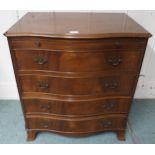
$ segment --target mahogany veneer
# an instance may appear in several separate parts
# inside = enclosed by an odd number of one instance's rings
[[[128,114],[136,86],[148,39],[152,35],[125,14],[101,13],[62,13],[28,13],[5,33],[8,39],[9,44],[20,97],[24,113],[28,140],[33,140],[38,132],[43,131],[49,131],[70,136],[82,136],[104,131],[115,131],[119,140],[125,140],[125,131]]]

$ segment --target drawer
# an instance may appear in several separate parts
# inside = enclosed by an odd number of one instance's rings
[[[11,38],[10,42],[13,49],[38,49],[55,50],[59,51],[60,50],[82,50],[80,51],[87,50],[91,50],[116,49],[125,49],[140,50],[144,50],[145,49],[146,41],[145,39],[128,38],[124,38],[106,39],[57,39],[33,37],[18,37],[14,38]]]
[[[101,95],[105,96],[110,95],[110,96],[117,95],[130,95],[133,89],[133,87],[135,83],[135,76],[134,76],[130,74],[116,74],[112,73],[108,75],[104,75],[103,77],[95,77],[83,78],[85,77],[80,78],[64,77],[59,77],[30,75],[23,75],[19,76],[22,89],[23,92],[39,92],[56,94],[65,95]]]
[[[144,53],[140,51],[114,51],[116,50],[97,52],[82,52],[84,53],[76,52],[61,52],[37,50],[16,50],[15,53],[15,58],[16,56],[18,70],[42,70],[65,72],[86,72],[90,71],[92,72],[109,70],[122,71],[131,71],[136,72],[140,64],[141,56]]]
[[[73,133],[74,132],[91,132],[109,130],[122,130],[125,128],[126,122],[126,117],[124,116],[118,115],[104,116],[100,115],[102,116],[90,117],[86,117],[70,119],[63,117],[44,117],[34,116],[28,117],[28,115],[26,119],[27,123],[27,128],[33,130],[47,130],[56,131],[69,132]]]
[[[122,98],[114,98],[112,99],[107,99],[88,101],[90,100],[82,101],[65,101],[41,99],[23,99],[24,108],[27,115],[28,114],[38,114],[40,113],[45,114],[49,114],[68,115],[78,115],[76,116],[83,115],[93,115],[102,114],[121,113],[128,113],[129,108],[130,104],[130,99]]]

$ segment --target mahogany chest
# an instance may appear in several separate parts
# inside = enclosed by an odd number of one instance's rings
[[[127,120],[130,107],[135,90],[141,67],[148,39],[152,35],[124,13],[76,13],[58,12],[56,13],[28,13],[5,33],[8,39],[16,79],[24,116],[28,140],[33,140],[38,132],[43,131],[49,131],[69,136],[82,136],[105,131],[115,131],[119,140],[124,140]]]

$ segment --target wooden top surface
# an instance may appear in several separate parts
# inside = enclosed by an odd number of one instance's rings
[[[63,38],[100,38],[123,37],[149,37],[152,35],[128,16],[126,14],[120,13],[90,13],[56,12],[40,12],[42,13],[36,12],[32,12],[34,13],[28,13],[23,17],[13,26],[4,34],[7,36],[40,36],[44,37]]]

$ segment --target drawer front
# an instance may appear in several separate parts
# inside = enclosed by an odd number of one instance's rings
[[[47,38],[29,37],[16,37],[18,38],[13,38],[9,41],[11,41],[11,45],[13,49],[40,49],[59,50],[86,50],[113,49],[123,49],[144,50],[145,48],[146,40],[144,39],[133,39],[135,38],[130,39],[126,38],[106,39],[81,39],[83,40],[77,39],[53,39]]]
[[[31,117],[27,118],[27,128],[33,130],[50,130],[54,131],[71,132],[91,132],[109,130],[121,130],[125,128],[126,122],[126,117],[122,117],[115,115],[111,115],[113,116],[108,116],[88,117],[77,119],[70,119],[51,117],[46,118],[36,117]]]
[[[128,113],[128,111],[130,104],[130,99],[122,99],[116,98],[112,99],[105,99],[94,101],[60,101],[54,100],[36,99],[23,99],[24,107],[26,114],[35,114],[40,113],[49,114],[68,115],[94,115],[101,114],[120,113]]]
[[[109,95],[113,96],[114,95],[128,95],[132,92],[135,81],[135,76],[126,74],[118,75],[108,75],[103,77],[97,78],[76,78],[56,77],[42,76],[28,75],[20,76],[20,81],[23,93],[24,92],[39,92],[56,94],[65,95],[101,95],[105,96]]]
[[[24,50],[22,51],[18,50],[14,52],[16,57],[18,70],[46,70],[50,71],[71,72],[83,72],[92,71],[92,72],[109,70],[122,71],[131,71],[136,72],[139,65],[142,52],[140,51],[113,51],[115,50],[104,52],[82,52],[84,53],[76,52],[62,52],[46,51],[28,50]]]

